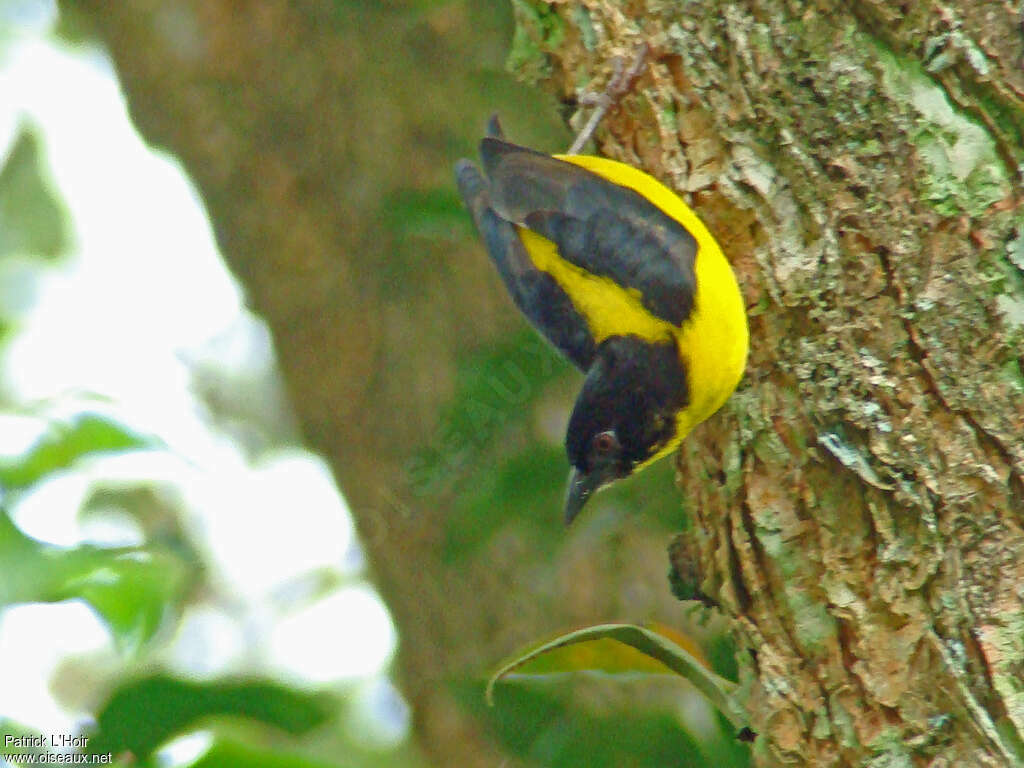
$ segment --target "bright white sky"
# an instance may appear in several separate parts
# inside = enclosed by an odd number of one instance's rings
[[[91,393],[111,398],[107,410],[142,433],[158,435],[169,450],[103,460],[47,483],[11,512],[28,535],[67,546],[87,540],[121,544],[139,541],[131,524],[84,528],[77,519],[77,508],[94,478],[156,478],[181,488],[192,517],[189,525],[206,550],[224,594],[237,596],[239,603],[191,610],[165,656],[167,665],[196,676],[261,669],[289,680],[323,683],[354,677],[365,681],[367,703],[392,712],[390,730],[396,738],[404,728],[402,711],[381,678],[395,647],[395,628],[373,588],[358,579],[359,557],[348,512],[322,460],[296,448],[251,464],[229,438],[212,431],[203,421],[190,389],[186,360],[201,356],[214,338],[240,350],[236,364],[261,367],[273,364],[265,329],[243,309],[241,291],[222,264],[201,204],[177,163],[148,149],[132,128],[109,61],[97,50],[65,49],[44,37],[55,12],[44,3],[20,2],[19,36],[0,55],[0,165],[22,121],[27,119],[41,132],[54,187],[71,212],[75,245],[71,257],[46,270],[34,286],[35,301],[2,364],[3,387],[20,402],[50,401],[47,416],[75,413]],[[65,657],[88,653],[117,663],[106,627],[82,604],[16,606],[0,613],[0,714],[46,733],[73,732],[84,713],[62,708],[49,690],[55,668]],[[282,601],[280,594],[302,594],[303,576],[324,567],[351,578],[347,585],[318,601]],[[0,415],[0,455],[19,452],[40,433],[40,422]],[[32,274],[14,260],[0,268]]]

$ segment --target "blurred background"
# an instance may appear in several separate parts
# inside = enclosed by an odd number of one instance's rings
[[[323,94],[308,95],[320,142],[338,142],[346,174],[335,178],[341,247],[373,253],[373,275],[323,280],[373,282],[379,305],[364,321],[382,328],[373,371],[407,371],[392,384],[361,371],[390,411],[413,380],[406,434],[387,433],[394,457],[348,442],[356,457],[328,449],[335,426],[313,417],[300,374],[282,375],[277,355],[317,346],[305,335],[265,325],[266,289],[236,261],[234,278],[217,245],[260,251],[263,241],[244,242],[212,209],[230,204],[196,188],[193,169],[140,137],[94,9],[37,0],[0,1],[0,734],[89,735],[88,752],[112,754],[119,765],[445,766],[465,749],[465,764],[567,766],[745,764],[746,754],[711,707],[684,684],[606,650],[574,657],[501,686],[494,709],[482,704],[485,677],[507,654],[560,630],[603,621],[660,619],[721,674],[735,675],[730,647],[714,618],[671,597],[665,552],[672,533],[686,526],[669,461],[601,497],[571,534],[562,530],[559,507],[566,469],[561,432],[579,379],[532,336],[501,292],[448,180],[453,159],[470,154],[488,113],[499,109],[514,140],[553,151],[567,146],[566,107],[505,73],[507,56],[537,63],[530,39],[515,31],[512,4],[476,2],[336,3],[333,24],[363,38],[363,50],[340,51],[383,75],[356,77],[337,121]],[[378,464],[400,479],[383,482],[385,507],[359,500],[354,523],[342,467]],[[170,2],[147,18],[183,57],[204,37],[194,19]],[[453,333],[438,325],[446,352],[423,346],[408,325],[430,326],[420,301],[457,316]],[[285,141],[287,119],[263,136],[255,118],[243,130],[256,147]],[[428,536],[408,536],[410,519],[431,520]],[[484,596],[487,610],[460,601],[460,590]],[[282,209],[283,229],[309,226]],[[477,264],[463,278],[454,252]],[[240,123],[254,114],[243,98],[236,106]],[[327,389],[335,369],[312,368]],[[294,238],[296,261],[305,268],[302,236]],[[417,85],[426,77],[452,101]],[[518,12],[539,19],[533,4],[517,3]],[[274,35],[274,23],[257,18],[253,25]],[[613,580],[614,595],[590,573]],[[263,167],[257,182],[276,183]]]

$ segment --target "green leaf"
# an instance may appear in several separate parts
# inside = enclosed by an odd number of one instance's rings
[[[604,639],[611,639],[631,647],[662,664],[691,683],[739,730],[747,726],[746,713],[732,695],[736,689],[736,684],[717,675],[701,663],[691,654],[679,645],[661,634],[640,626],[627,624],[606,624],[586,628],[563,635],[517,656],[502,666],[488,682],[485,695],[489,704],[493,702],[493,688],[498,681],[529,662],[562,647]]]
[[[168,609],[180,599],[188,582],[188,572],[182,561],[167,554],[138,548],[56,547],[25,536],[13,523],[4,511],[0,509],[0,570],[5,576],[0,582],[0,606],[28,602],[57,602],[79,597],[89,603],[106,622],[123,650],[133,652],[154,635]]]
[[[591,672],[604,674],[613,677],[619,676],[637,680],[645,675],[669,677],[673,674],[662,662],[635,648],[610,637],[599,637],[588,641],[558,645],[531,659],[524,667],[517,667],[516,678],[529,676],[534,678],[580,672]],[[696,661],[706,667],[710,666],[696,642],[685,634],[671,627],[658,623],[647,627],[647,631],[652,631],[673,642],[692,655]]]
[[[126,451],[154,447],[160,444],[155,438],[140,436],[105,416],[92,413],[78,414],[67,423],[55,423],[27,453],[15,459],[0,460],[0,490],[21,490],[29,487],[53,472],[67,468],[84,456],[97,453]]]
[[[282,754],[278,751],[258,750],[232,742],[218,742],[193,764],[190,768],[337,768],[338,764],[318,761],[299,755]]]
[[[178,601],[187,582],[187,575],[183,563],[169,555],[141,550],[117,551],[83,547],[64,554],[69,562],[71,573],[58,592],[58,599],[80,597],[89,603],[104,619],[113,632],[122,650],[133,653],[153,637],[168,609]]]
[[[621,768],[625,766],[716,766],[720,768],[742,764],[741,760],[709,754],[703,733],[699,739],[684,728],[677,712],[665,709],[622,705],[601,701],[599,706],[589,707],[577,702],[564,682],[557,687],[515,686],[503,692],[501,707],[476,709],[482,703],[479,687],[455,686],[455,693],[466,708],[478,715],[508,752],[520,759],[521,764],[551,768]]]
[[[300,692],[276,683],[257,679],[213,682],[191,682],[160,674],[128,683],[113,694],[97,716],[97,730],[89,742],[88,749],[91,754],[120,753],[127,750],[141,760],[147,757],[163,743],[190,730],[198,722],[212,717],[229,716],[248,718],[276,727],[292,735],[301,735],[323,724],[337,711],[339,703],[332,695]]]
[[[41,143],[35,131],[23,125],[0,171],[0,258],[11,255],[34,255],[53,258],[67,252],[70,244],[66,214],[63,204],[51,190],[45,177]]]

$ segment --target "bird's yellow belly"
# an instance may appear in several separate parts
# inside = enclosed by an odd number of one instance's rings
[[[694,314],[683,324],[678,335],[680,352],[687,358],[690,390],[690,406],[679,415],[680,438],[718,410],[735,390],[745,369],[749,342],[745,308],[733,270],[715,243],[699,251],[695,264],[697,283]]]
[[[674,339],[687,372],[689,405],[677,414],[677,430],[674,439],[643,464],[648,464],[673,450],[691,430],[718,410],[734,391],[745,369],[749,340],[744,303],[732,268],[714,239],[694,212],[666,187],[638,169],[605,158],[556,155],[640,194],[677,221],[697,239],[699,246],[694,265],[696,284],[694,310],[680,328],[658,318],[643,307],[637,290],[625,290],[611,280],[587,272],[561,258],[554,243],[524,228],[519,228],[522,240],[535,265],[552,276],[569,296],[577,310],[583,315],[597,343],[613,335],[632,334],[654,342]]]
[[[643,307],[639,291],[623,288],[610,279],[592,274],[568,262],[560,256],[554,243],[522,227],[520,235],[531,259],[538,268],[551,275],[566,292],[584,319],[598,344],[610,336],[631,334],[653,342],[674,341],[687,373],[689,405],[678,413],[675,439],[644,464],[649,463],[673,450],[689,432],[719,409],[735,389],[745,368],[748,342],[748,332],[742,299],[730,266],[716,246],[699,251],[695,264],[697,283],[694,311],[681,327],[659,318]]]

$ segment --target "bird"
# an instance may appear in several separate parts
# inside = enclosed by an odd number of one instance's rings
[[[565,446],[571,468],[564,504],[564,523],[571,524],[595,492],[642,469],[676,449],[693,428],[716,412],[736,389],[745,369],[749,338],[744,302],[732,267],[704,223],[672,190],[645,172],[621,162],[586,154],[548,154],[506,141],[497,114],[491,118],[479,146],[483,172],[467,158],[455,165],[456,184],[488,253],[515,305],[554,347],[585,374],[567,424]]]

